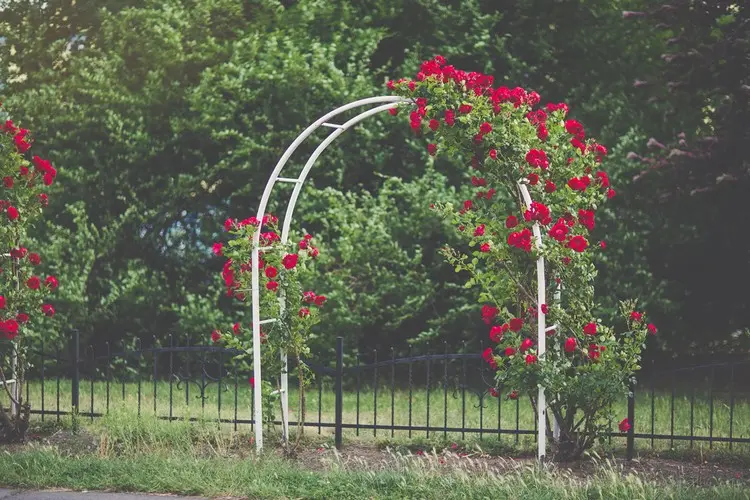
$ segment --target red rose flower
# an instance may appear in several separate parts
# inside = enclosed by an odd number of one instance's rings
[[[35,253],[30,253],[28,257],[29,262],[33,265],[35,266],[40,264],[41,260],[39,254]]]
[[[491,132],[492,128],[491,124],[487,122],[483,122],[480,126],[480,132],[485,135]]]
[[[474,234],[475,237],[482,236],[485,234],[485,225],[483,224],[481,224],[475,229]]]
[[[516,350],[512,347],[507,347],[504,352],[505,356],[509,357],[515,354],[516,352]]]
[[[522,328],[524,323],[522,319],[520,318],[512,318],[509,322],[509,329],[514,332],[519,332]]]
[[[14,180],[13,177],[9,176],[7,176],[3,178],[3,182],[6,188],[12,188],[14,184]]]
[[[327,299],[325,296],[321,295],[315,297],[314,302],[316,306],[320,307],[324,304]]]
[[[499,393],[496,388],[492,387],[488,391],[491,396],[496,398],[499,397]]]
[[[579,209],[578,214],[578,219],[580,223],[590,231],[594,231],[593,230],[595,226],[594,211],[592,210],[587,210]]]
[[[48,276],[45,280],[45,284],[49,289],[54,290],[58,287],[58,281],[55,276]]]
[[[5,309],[6,305],[6,299],[4,296],[0,296],[0,309]]]
[[[589,335],[596,335],[597,331],[597,324],[593,322],[589,322],[588,324],[584,326],[583,330],[584,334]]]
[[[599,346],[595,344],[590,344],[588,350],[588,357],[593,361],[597,361],[600,357],[601,351]]]
[[[547,139],[549,135],[548,129],[544,123],[542,123],[538,125],[537,130],[537,137],[540,141],[545,142]]]
[[[7,216],[9,220],[14,221],[18,219],[19,215],[18,209],[12,206],[7,207]]]
[[[29,317],[28,314],[24,313],[18,313],[16,316],[16,320],[20,323],[25,323],[29,321]]]
[[[573,250],[579,253],[583,252],[587,247],[588,243],[584,237],[579,235],[577,235],[572,237],[570,241],[568,242],[567,246]]]
[[[647,326],[647,327],[649,334],[654,335],[657,333],[657,329],[654,324],[650,323]]]
[[[549,167],[549,161],[546,154],[543,150],[537,149],[532,149],[526,154],[525,159],[530,166],[546,169]]]
[[[272,266],[268,266],[265,270],[265,276],[270,279],[274,278],[277,276],[278,272],[277,268]]]
[[[314,303],[316,297],[315,293],[311,291],[306,291],[308,292],[303,292],[303,301],[307,303]]]
[[[530,173],[527,177],[528,180],[530,185],[536,185],[539,181],[539,177],[538,175],[534,173]]]
[[[512,400],[516,400],[518,397],[518,391],[514,390],[509,393],[508,398]]]
[[[537,362],[537,356],[533,355],[534,354],[530,354],[526,356],[525,361],[527,365],[532,364]]]
[[[221,339],[221,335],[219,331],[218,330],[214,330],[211,334],[211,339],[214,343],[218,343]]]
[[[287,270],[293,269],[297,264],[298,260],[298,255],[296,254],[286,254],[282,259],[282,263]]]
[[[482,353],[482,357],[486,362],[490,363],[494,360],[493,355],[493,351],[491,347],[487,347]]]
[[[26,283],[28,288],[35,290],[39,289],[41,282],[39,278],[35,276],[33,276],[28,279]]]
[[[549,311],[547,304],[542,304],[540,308],[543,315],[544,313],[544,315],[548,314],[548,309]]]
[[[428,152],[431,156],[435,156],[437,151],[437,145],[433,143],[429,143],[427,147]]]
[[[563,219],[561,218],[555,223],[549,231],[548,235],[554,239],[559,242],[563,242],[566,238],[568,233],[568,228]]]
[[[526,252],[530,252],[531,248],[531,237],[532,233],[528,228],[524,228],[521,232],[513,232],[508,235],[508,241],[507,239],[509,245],[523,250]]]
[[[609,178],[607,173],[603,171],[598,171],[595,175],[602,187],[607,188],[611,185],[610,184]]]
[[[641,313],[636,311],[632,311],[630,315],[630,320],[636,322],[640,322],[642,319],[642,315]]]
[[[46,193],[42,193],[40,194],[39,195],[39,200],[42,207],[47,207],[49,202],[48,200],[48,196]]]
[[[546,179],[545,184],[545,189],[544,187],[545,192],[549,193],[553,193],[556,189],[556,185],[551,181]]]
[[[217,242],[213,244],[213,248],[212,249],[214,254],[218,256],[222,256],[223,254],[223,243],[219,242]]]
[[[240,334],[242,330],[241,325],[240,323],[235,323],[233,326],[233,331],[234,335],[238,335]]]
[[[50,317],[54,316],[55,312],[55,311],[54,307],[50,304],[43,304],[41,307],[43,314],[49,317]]]
[[[533,345],[533,341],[529,338],[525,338],[521,343],[520,348],[520,352],[524,352],[531,348]]]
[[[450,110],[446,110],[445,113],[445,121],[448,126],[453,126],[455,122],[455,115],[454,111]]]
[[[308,317],[310,314],[310,312],[309,308],[303,307],[301,308],[300,308],[298,313],[299,317]]]
[[[507,229],[508,228],[513,228],[517,226],[518,224],[518,220],[516,216],[510,215],[509,215],[506,220],[505,224]]]
[[[19,248],[10,250],[11,257],[14,259],[21,259],[25,257],[27,255],[28,251],[27,249],[23,247],[19,247]]]
[[[569,179],[567,183],[568,187],[575,191],[585,191],[587,184],[582,178],[574,177]]]
[[[618,426],[620,431],[624,433],[629,431],[631,427],[631,425],[627,417],[620,422]]]
[[[551,223],[550,212],[548,207],[540,202],[532,201],[530,208],[524,212],[524,219],[527,221],[537,221],[544,225]]]
[[[277,291],[279,286],[279,283],[275,281],[268,281],[266,284],[266,288],[271,291]]]
[[[459,113],[466,114],[470,113],[472,109],[473,109],[471,105],[467,104],[462,104],[459,108]]]
[[[607,194],[608,199],[611,199],[615,197],[616,195],[616,194],[615,190],[611,189],[608,189]]]
[[[18,335],[19,327],[18,322],[14,319],[10,319],[0,323],[0,331],[5,333],[7,339],[12,340]]]
[[[501,325],[496,325],[491,328],[489,335],[490,340],[496,343],[498,343],[502,340],[504,331]]]
[[[568,133],[581,139],[585,138],[585,132],[583,127],[581,123],[576,120],[565,120],[565,128]]]
[[[575,351],[577,346],[576,339],[571,337],[566,339],[565,343],[564,348],[566,352],[571,353]]]
[[[490,252],[491,248],[489,243],[485,243],[480,246],[480,251],[484,253],[486,253]]]
[[[497,315],[499,311],[496,307],[489,305],[485,304],[482,308],[481,314],[484,322],[489,325]]]

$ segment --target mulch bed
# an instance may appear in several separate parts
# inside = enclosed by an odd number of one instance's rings
[[[374,446],[348,444],[340,451],[325,447],[300,450],[296,459],[305,467],[311,470],[324,470],[336,467],[353,470],[391,470],[416,466],[435,471],[448,470],[460,470],[470,473],[492,473],[500,475],[536,466],[536,459],[529,457],[518,458],[493,456],[477,452],[473,453],[457,452],[450,450],[428,450],[402,454],[389,449],[380,449]],[[700,486],[710,486],[720,482],[742,482],[750,485],[750,468],[716,463],[698,463],[655,457],[641,457],[630,461],[619,458],[583,459],[577,462],[548,464],[550,469],[583,480],[600,473],[603,463],[608,463],[612,469],[623,475],[635,474],[644,480],[657,481],[674,480]]]

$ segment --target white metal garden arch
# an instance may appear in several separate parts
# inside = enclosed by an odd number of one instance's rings
[[[295,184],[284,216],[280,241],[285,244],[288,240],[292,218],[297,201],[303,185],[310,171],[319,157],[332,142],[346,131],[365,119],[400,104],[411,104],[412,100],[396,96],[377,96],[354,101],[331,111],[308,126],[285,151],[274,168],[262,194],[256,217],[260,221],[265,214],[271,194],[275,185],[280,182]],[[255,232],[253,238],[252,263],[252,321],[253,343],[253,374],[258,388],[262,379],[260,325],[276,322],[277,318],[260,318],[259,253],[271,247],[260,247],[260,227]],[[317,147],[307,161],[298,177],[292,178],[280,176],[289,159],[301,144],[321,126],[334,129]],[[537,261],[538,345],[538,352],[540,356],[546,352],[546,332],[556,327],[546,328],[545,316],[541,311],[541,305],[546,303],[545,268],[544,258],[540,256]],[[280,395],[282,411],[282,429],[283,439],[287,440],[289,435],[288,414],[288,369],[286,352],[281,352],[282,367],[280,377]],[[544,388],[539,386],[537,402],[538,456],[542,460],[546,451],[546,404]],[[259,452],[263,446],[263,410],[261,390],[254,390],[255,445]],[[349,110],[372,105],[377,105],[339,125],[328,121]],[[518,181],[519,191],[526,205],[530,206],[532,202],[525,179]],[[540,247],[542,243],[542,236],[539,224],[535,223],[533,230],[536,246]],[[555,424],[555,435],[559,432]],[[555,298],[559,300],[559,294]]]

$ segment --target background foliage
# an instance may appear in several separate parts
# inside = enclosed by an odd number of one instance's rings
[[[660,327],[662,347],[681,356],[709,353],[708,346],[736,345],[748,325],[747,282],[747,231],[737,230],[748,169],[739,149],[748,131],[747,7],[743,3],[676,0],[668,8],[652,0],[535,0],[500,4],[493,0],[300,0],[76,0],[7,0],[0,2],[0,96],[41,139],[34,147],[61,167],[49,214],[54,214],[38,238],[63,281],[56,305],[56,332],[75,325],[91,342],[120,341],[137,336],[163,338],[170,330],[205,339],[213,326],[238,317],[237,305],[221,297],[220,263],[209,251],[226,217],[252,216],[270,170],[282,151],[307,124],[331,108],[354,99],[385,93],[384,80],[413,73],[419,62],[440,52],[458,67],[494,74],[497,82],[536,90],[548,100],[569,102],[572,115],[612,150],[606,166],[619,193],[596,229],[609,243],[601,266],[598,295],[610,297],[606,312],[613,315],[619,298],[636,295]],[[317,288],[329,292],[329,314],[316,342],[318,350],[329,351],[337,334],[364,350],[426,341],[476,349],[485,334],[471,292],[461,289],[436,252],[452,236],[429,213],[427,204],[436,197],[461,200],[456,187],[466,185],[467,171],[462,165],[429,160],[406,126],[387,125],[386,116],[372,118],[329,149],[311,177],[294,221],[316,235],[323,251]],[[697,146],[704,137],[717,137],[725,147],[691,159],[690,168],[674,165],[672,177],[639,176],[645,163],[626,159],[631,150],[646,159],[648,138],[679,145],[681,131]],[[687,161],[687,156],[665,152],[670,163]],[[721,173],[730,173],[737,182],[715,182]],[[716,188],[692,193],[696,183]],[[622,11],[645,12],[624,18]]]

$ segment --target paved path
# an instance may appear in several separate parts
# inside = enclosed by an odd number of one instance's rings
[[[203,497],[180,497],[165,495],[151,495],[145,494],[123,493],[88,492],[64,491],[45,491],[23,490],[0,489],[0,500],[74,500],[78,499],[91,500],[145,500],[149,499],[153,500],[157,499],[164,500],[171,498],[182,500],[208,500]]]

